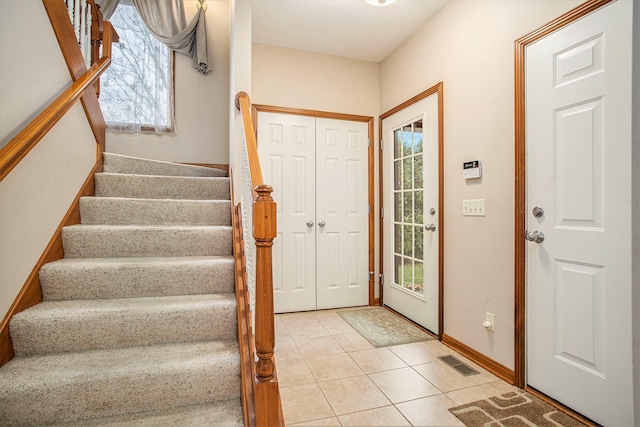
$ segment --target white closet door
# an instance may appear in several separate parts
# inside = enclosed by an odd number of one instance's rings
[[[311,221],[315,222],[315,119],[311,117],[261,112],[258,116],[258,150],[261,161],[265,181],[274,188],[272,195],[277,205],[277,234],[273,248],[273,269],[274,307],[276,313],[310,310],[316,309],[316,258],[315,227],[306,225]]]
[[[368,304],[369,286],[368,259],[369,242],[368,227],[368,123],[318,118],[316,122],[316,227],[317,279],[317,309],[322,309],[364,305]]]

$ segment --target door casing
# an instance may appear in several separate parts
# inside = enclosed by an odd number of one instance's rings
[[[368,219],[369,249],[369,257],[368,262],[369,268],[369,272],[375,272],[374,244],[375,240],[374,231],[374,179],[373,175],[374,165],[373,143],[374,133],[373,117],[322,111],[256,104],[252,104],[252,118],[254,130],[257,137],[258,125],[258,112],[267,112],[297,115],[312,117],[351,121],[356,122],[363,122],[368,124],[368,136],[369,140],[368,155],[368,201],[370,208]],[[376,304],[374,285],[374,274],[369,274],[369,296],[368,301],[370,306]]]
[[[444,277],[443,273],[444,259],[444,180],[444,88],[443,81],[435,85],[384,113],[379,116],[379,129],[381,133],[384,119],[434,94],[438,94],[438,174],[438,213],[439,211],[437,230],[439,242],[438,255],[438,268],[439,272],[438,287],[438,317],[439,331],[436,337],[441,341],[444,331],[444,315],[443,311],[444,301]],[[378,155],[379,161],[379,181],[380,219],[379,224],[380,244],[379,263],[380,267],[379,284],[380,306],[384,301],[383,287],[384,269],[384,251],[383,216],[384,212],[383,197],[384,180],[383,171],[383,149],[391,149],[388,141],[385,148],[381,135]]]

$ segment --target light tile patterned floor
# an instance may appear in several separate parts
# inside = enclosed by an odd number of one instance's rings
[[[463,425],[449,412],[448,408],[508,392],[514,388],[437,341],[430,341],[375,349],[333,310],[276,315],[276,357],[285,423],[289,426],[456,426]],[[451,354],[480,372],[481,374],[464,377],[436,357]]]

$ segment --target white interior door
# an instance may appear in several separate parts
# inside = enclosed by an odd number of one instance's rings
[[[274,307],[276,313],[366,305],[369,297],[368,250],[368,123],[341,120],[323,119],[306,116],[280,113],[258,112],[258,149],[266,182],[274,187],[273,197],[277,204],[278,235],[274,242],[273,253]]]
[[[309,117],[262,112],[258,116],[258,149],[265,181],[274,188],[272,195],[277,205],[277,234],[273,248],[273,270],[274,304],[276,312],[285,312],[311,310],[316,309],[316,252],[315,227],[306,225],[315,220],[315,118]]]
[[[438,92],[383,120],[382,136],[384,140],[383,163],[385,213],[383,218],[384,246],[384,270],[385,274],[383,300],[386,305],[436,334],[440,333],[439,316],[439,233],[437,229],[439,214],[439,166]]]
[[[530,45],[526,51],[526,172],[527,209],[526,290],[527,383],[604,426],[633,426],[631,272],[631,1],[619,0]]]
[[[323,309],[364,305],[368,304],[369,288],[369,280],[368,197],[368,123],[318,118],[316,122],[316,170],[317,268],[317,309]]]

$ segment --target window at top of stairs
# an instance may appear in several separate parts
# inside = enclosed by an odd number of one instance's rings
[[[101,79],[100,102],[109,130],[125,132],[169,133],[174,132],[173,65],[173,54],[169,48],[156,40],[148,30],[136,8],[132,5],[121,2],[110,20],[120,37],[120,42],[113,45],[112,64]]]

